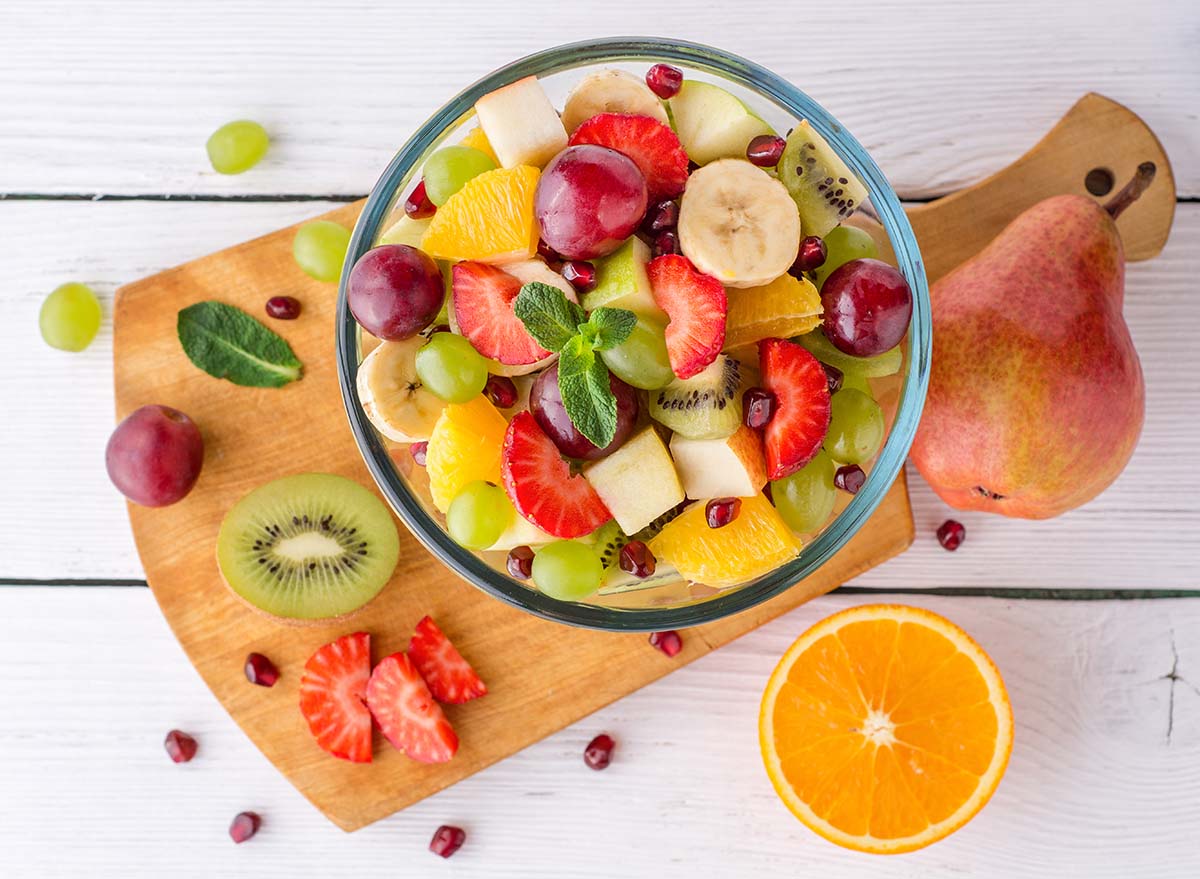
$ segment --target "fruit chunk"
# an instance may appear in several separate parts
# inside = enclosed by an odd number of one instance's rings
[[[797,471],[811,460],[819,450],[828,430],[830,418],[830,398],[827,375],[819,362],[805,349],[794,343],[779,339],[769,339],[760,343],[760,360],[763,386],[776,395],[777,405],[775,414],[764,430],[764,439],[768,477],[774,481]]]
[[[581,303],[585,310],[589,312],[601,306],[627,309],[643,316],[647,316],[665,323],[666,317],[655,301],[646,268],[651,258],[649,247],[638,237],[630,237],[615,251],[595,263],[597,274],[596,284],[592,290],[583,295]]]
[[[255,836],[261,826],[261,817],[256,813],[247,811],[238,813],[231,822],[228,832],[230,837],[235,844],[240,844]]]
[[[464,146],[473,148],[482,152],[490,158],[498,165],[500,164],[498,159],[486,135],[480,127],[476,126],[468,131],[463,137],[461,143]]]
[[[39,328],[44,341],[50,346],[64,351],[77,352],[86,349],[94,338],[100,326],[102,317],[100,304],[94,292],[82,283],[66,283],[56,288],[44,301],[39,312]]]
[[[730,436],[738,430],[742,420],[742,384],[740,363],[731,357],[722,354],[706,369],[689,379],[678,379],[660,390],[649,395],[650,413],[653,418],[680,435],[693,439],[714,439]]]
[[[820,325],[822,309],[820,296],[814,285],[806,279],[798,279],[789,274],[784,274],[765,286],[727,290],[728,308],[725,345],[727,349],[760,341],[767,338],[786,338],[808,333]]]
[[[636,164],[626,156],[614,150],[589,144],[568,147],[548,164],[537,186],[534,208],[542,238],[550,248],[567,259],[589,260],[611,253],[637,229],[644,216],[647,204],[646,181]]]
[[[474,670],[445,635],[430,616],[425,616],[417,624],[408,649],[408,654],[435,699],[442,703],[461,704],[487,694],[487,687]]]
[[[429,844],[430,851],[444,859],[452,856],[465,843],[466,833],[461,828],[449,825],[440,825],[436,831]]]
[[[452,269],[454,291],[453,307],[458,330],[481,355],[504,364],[521,366],[536,363],[552,354],[539,345],[513,311],[513,303],[522,288],[522,281],[502,269],[479,262],[468,261],[455,264]]]
[[[197,751],[198,746],[196,740],[191,736],[178,730],[170,730],[166,735],[164,741],[164,747],[171,760],[175,763],[187,763],[193,759]]]
[[[508,551],[523,546],[527,548],[543,545],[554,541],[556,538],[536,526],[520,515],[505,494],[505,501],[511,514],[504,516],[507,526],[492,545],[487,547],[488,551]]]
[[[656,201],[677,197],[688,183],[688,157],[675,133],[663,122],[645,115],[627,115],[623,113],[604,113],[592,117],[580,125],[570,138],[569,144],[594,144],[615,150],[633,160],[645,178],[649,200]]]
[[[466,485],[451,503],[446,515],[446,530],[459,545],[472,550],[483,550],[495,543],[507,527],[515,512],[504,491],[497,486],[483,481],[476,481]]]
[[[684,500],[684,492],[670,454],[653,426],[648,426],[603,460],[585,466],[584,475],[624,532],[632,535]]]
[[[419,249],[423,235],[430,225],[430,219],[415,219],[403,214],[399,219],[382,234],[377,243],[378,245],[391,244],[403,244]]]
[[[775,133],[770,126],[734,95],[717,86],[693,80],[685,80],[677,93],[668,103],[676,131],[691,160],[701,165],[726,157],[744,157],[748,143],[756,136]]]
[[[446,403],[423,386],[416,372],[415,357],[424,340],[418,337],[396,342],[382,342],[359,364],[356,381],[361,406],[371,423],[386,437],[397,442],[416,442],[428,439]]]
[[[821,362],[837,368],[847,377],[871,378],[893,375],[899,371],[903,362],[903,354],[899,346],[872,357],[856,357],[843,352],[833,345],[822,331],[813,331],[797,337],[794,341],[806,348]]]
[[[557,113],[535,76],[529,76],[490,93],[479,99],[475,105],[478,121],[493,151],[505,169],[525,165],[540,168],[567,146],[567,134]]]
[[[912,295],[906,279],[898,270],[880,260],[858,259],[844,264],[826,279],[821,290],[825,335],[839,349],[847,354],[860,357],[877,356],[897,346],[904,339],[912,313]]]
[[[878,258],[878,249],[871,235],[862,229],[849,225],[840,225],[828,233],[823,239],[827,253],[826,258],[814,272],[816,283],[819,289],[826,278],[842,265],[855,259],[866,258]]]
[[[496,169],[497,164],[493,158],[479,150],[468,146],[454,145],[439,149],[427,159],[423,169],[423,175],[427,196],[434,205],[441,206],[470,180],[483,173]]]
[[[233,175],[245,172],[258,163],[266,153],[270,142],[266,130],[259,123],[247,120],[239,120],[224,124],[210,136],[206,144],[206,150],[213,169],[222,174]]]
[[[730,524],[716,529],[708,527],[704,502],[694,504],[663,528],[662,532],[649,542],[649,547],[658,559],[674,566],[685,579],[717,588],[725,588],[738,585],[768,572],[798,555],[800,543],[762,494],[742,498],[741,511]]]
[[[372,736],[371,715],[365,702],[370,671],[370,636],[363,631],[342,637],[318,649],[306,662],[299,690],[299,706],[312,734],[321,748],[336,757],[359,763],[369,763],[372,759]]]
[[[421,242],[421,249],[434,258],[452,261],[471,260],[497,264],[532,258],[537,248],[538,232],[533,210],[534,196],[540,174],[536,168],[524,164],[486,172],[470,180],[443,205],[432,218]]]
[[[293,320],[298,318],[301,312],[301,303],[295,297],[287,296],[275,296],[268,299],[265,305],[265,311],[269,317],[280,320]]]
[[[435,319],[442,306],[445,296],[444,282],[438,266],[424,251],[407,245],[393,244],[373,248],[359,258],[350,273],[347,285],[347,302],[356,321],[371,334],[385,341],[398,341],[415,336]]]
[[[319,220],[302,224],[293,237],[293,256],[298,266],[308,275],[316,280],[326,282],[336,282],[340,277],[351,238],[351,230],[340,224],[330,221]]]
[[[630,334],[620,345],[600,351],[600,357],[613,374],[631,386],[647,390],[661,389],[676,379],[670,364],[665,337],[665,325],[647,317],[639,317]]]
[[[725,289],[718,280],[697,270],[686,257],[670,254],[657,257],[648,264],[647,271],[656,304],[668,315],[669,320],[665,332],[666,345],[672,368],[678,378],[685,379],[695,376],[715,361],[724,344],[727,304]]]
[[[409,656],[400,651],[382,659],[372,672],[366,685],[366,704],[384,736],[392,745],[412,759],[424,763],[443,763],[449,761],[458,750],[458,738]]]
[[[159,405],[148,405],[135,410],[120,423],[109,438],[105,453],[106,468],[110,480],[127,499],[142,506],[159,507],[173,504],[186,496],[195,484],[202,468],[204,453],[203,439],[197,426],[187,415],[173,408]]]
[[[872,459],[883,443],[885,428],[883,415],[879,406],[871,396],[855,388],[844,388],[831,397],[831,416],[828,432],[824,442],[824,448],[834,460],[843,463],[862,464]]]
[[[587,75],[578,83],[567,97],[562,114],[562,123],[569,134],[573,133],[588,120],[600,114],[629,114],[649,117],[665,125],[669,123],[666,111],[662,103],[643,80],[632,74],[618,69],[607,69]]]
[[[431,335],[426,343],[418,349],[414,358],[415,369],[422,386],[446,403],[464,403],[482,393],[488,378],[488,363],[464,337],[450,332],[436,332]]]
[[[798,533],[814,532],[827,522],[833,510],[837,495],[834,482],[835,464],[825,452],[821,451],[805,466],[791,475],[771,483],[771,495],[774,505],[788,526]]]
[[[765,461],[761,436],[757,431],[743,425],[731,436],[722,439],[694,440],[677,433],[671,439],[670,450],[687,497],[691,499],[704,499],[720,497],[747,497],[757,494],[767,482]]]
[[[782,801],[800,821],[827,840],[858,851],[886,853],[910,852],[943,838],[970,820],[987,802],[1004,773],[1012,747],[1013,723],[1011,706],[999,672],[980,646],[958,627],[929,610],[892,605],[870,605],[842,611],[814,625],[791,646],[768,680],[759,716],[760,743],[768,775]]]
[[[636,391],[613,374],[609,376],[609,387],[616,400],[616,427],[612,441],[602,449],[597,447],[581,433],[571,420],[564,405],[558,381],[558,365],[554,364],[539,375],[533,385],[529,399],[529,408],[538,424],[564,456],[584,460],[594,460],[608,455],[623,443],[632,431],[639,412],[639,403]]]
[[[482,397],[477,397],[466,403],[446,405],[430,436],[426,453],[426,466],[432,500],[438,509],[445,513],[454,498],[466,484],[479,480],[500,484],[501,452],[508,423],[492,404]]]
[[[560,540],[541,548],[535,556],[532,565],[532,577],[539,590],[553,598],[565,601],[581,601],[593,595],[600,588],[603,572],[600,560],[588,545],[572,540]]]
[[[823,237],[857,210],[868,197],[867,189],[855,176],[841,158],[807,120],[802,120],[788,136],[786,147],[777,167],[778,177],[794,199],[805,235]]]

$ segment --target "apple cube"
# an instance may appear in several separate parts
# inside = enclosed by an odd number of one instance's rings
[[[485,95],[476,102],[475,108],[480,125],[501,165],[506,168],[522,165],[529,165],[540,168],[567,146],[567,134],[558,114],[536,77],[530,76]]]
[[[584,467],[584,475],[611,512],[622,530],[628,535],[633,534],[684,500],[684,492],[669,451],[652,425],[631,438],[613,453]]]
[[[583,296],[582,305],[588,312],[603,306],[626,309],[665,323],[667,318],[654,299],[646,267],[651,258],[651,251],[647,244],[635,236],[631,237],[610,255],[595,261],[596,281],[594,288]]]
[[[726,497],[749,497],[758,494],[767,481],[767,474],[761,435],[743,424],[733,435],[719,439],[692,440],[675,433],[671,440],[670,451],[688,498],[696,500]]]
[[[518,546],[540,546],[558,540],[554,536],[549,534],[527,520],[513,508],[510,523],[492,545],[488,547],[488,551],[502,551],[506,552]]]

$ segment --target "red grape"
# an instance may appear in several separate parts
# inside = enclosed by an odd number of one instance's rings
[[[436,263],[422,251],[407,245],[384,245],[370,250],[359,259],[350,273],[347,290],[348,305],[357,322],[372,335],[387,341],[397,341],[413,337],[433,321],[441,308],[444,297],[444,281]]]
[[[880,260],[865,258],[848,261],[826,278],[821,288],[825,334],[838,349],[853,356],[866,357],[878,355],[895,347],[905,337],[912,313],[912,295],[906,280],[898,270]]]
[[[107,472],[114,485],[130,500],[143,506],[160,507],[175,503],[188,494],[198,478],[203,462],[204,445],[198,426],[185,414],[167,406],[149,405],[138,409],[123,420],[114,431],[108,442],[105,455]]]
[[[535,214],[540,225],[542,237],[549,247],[567,259],[589,260],[612,252],[637,229],[647,209],[647,192],[645,178],[632,160],[620,153],[605,147],[584,144],[570,147],[557,155],[544,170],[538,183],[535,196]]]
[[[639,405],[636,390],[610,373],[610,387],[617,401],[617,426],[612,442],[602,450],[598,448],[578,431],[566,412],[558,384],[558,367],[555,363],[540,374],[531,389],[529,407],[535,420],[563,455],[575,459],[593,460],[601,458],[616,450],[628,437],[632,431],[637,418]]]

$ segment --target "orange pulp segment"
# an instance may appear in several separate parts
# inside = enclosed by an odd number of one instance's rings
[[[434,426],[427,446],[426,467],[432,499],[438,509],[445,512],[459,491],[470,482],[481,480],[501,485],[500,468],[502,446],[508,422],[485,397],[479,396],[463,404],[450,404],[444,409]]]
[[[741,289],[727,288],[727,318],[725,348],[731,348],[754,343],[767,338],[788,338],[810,332],[820,324],[822,312],[821,299],[816,287],[809,281],[785,274],[766,285]]]
[[[538,234],[534,211],[534,194],[540,174],[538,169],[528,166],[517,166],[512,168],[500,168],[480,174],[469,181],[437,210],[421,240],[421,249],[436,259],[453,261],[474,260],[495,264],[531,259],[536,251]]]
[[[477,126],[469,130],[462,140],[461,145],[477,149],[487,154],[498,167],[500,163],[486,135],[481,127]]]

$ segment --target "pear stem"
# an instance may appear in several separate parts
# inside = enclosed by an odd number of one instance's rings
[[[1103,207],[1114,220],[1144,193],[1155,177],[1156,167],[1153,162],[1143,162],[1138,167],[1133,178]]]

